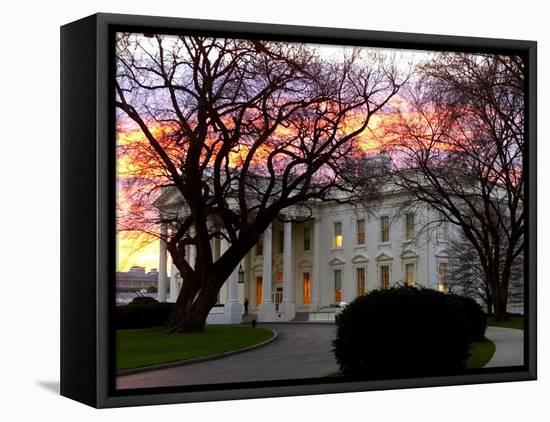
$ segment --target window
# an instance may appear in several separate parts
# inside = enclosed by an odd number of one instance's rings
[[[414,236],[415,228],[415,214],[413,213],[409,213],[407,214],[406,215],[406,240],[409,241],[413,240]]]
[[[304,227],[303,232],[303,250],[306,251],[310,251],[311,245],[311,231],[310,227]]]
[[[263,235],[261,235],[256,245],[256,256],[262,256],[263,254],[263,247],[264,239]]]
[[[357,295],[360,296],[365,295],[365,286],[366,272],[364,267],[356,268],[357,293]]]
[[[445,263],[439,263],[438,268],[439,281],[439,285],[438,288],[440,292],[446,292],[447,290],[447,264]]]
[[[389,242],[390,235],[389,230],[389,218],[388,216],[385,216],[381,217],[381,242]]]
[[[333,247],[338,249],[342,248],[343,244],[342,229],[342,223],[340,222],[335,222],[334,225],[334,234]]]
[[[407,286],[414,286],[415,282],[415,264],[411,263],[405,264],[406,282]]]
[[[279,230],[278,233],[278,253],[281,254],[284,252],[284,230]]]
[[[444,217],[441,213],[439,219],[441,220],[438,226],[437,227],[437,239],[440,241],[445,241],[447,238],[447,224],[445,220],[444,222]]]
[[[275,281],[278,282],[282,282],[283,280],[283,272],[281,271],[277,271],[275,274]]]
[[[389,288],[389,266],[387,265],[381,265],[380,268],[380,276],[381,286],[384,290],[385,289]]]
[[[342,270],[337,269],[339,270],[334,270],[334,276],[335,296],[335,302],[337,303],[342,302],[343,295],[342,288]]]
[[[363,219],[358,219],[356,223],[356,241],[357,245],[364,245],[365,243],[365,220]]]
[[[257,276],[256,279],[256,302],[258,305],[262,303],[262,295],[263,283],[263,279],[261,276]]]
[[[308,272],[304,272],[303,275],[303,303],[305,304],[309,304],[311,300],[311,282],[310,273]]]

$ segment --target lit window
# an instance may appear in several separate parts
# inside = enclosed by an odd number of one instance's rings
[[[308,272],[304,272],[303,275],[303,303],[305,304],[309,304],[311,300],[311,282],[310,273]]]
[[[410,241],[413,240],[414,236],[415,226],[415,214],[413,213],[409,213],[407,214],[406,215],[406,240]]]
[[[338,248],[336,249],[342,248],[343,243],[342,230],[342,223],[340,222],[335,222],[334,225],[334,248]]]
[[[361,267],[356,269],[357,289],[357,295],[360,296],[365,295],[365,286],[366,272],[364,267]]]
[[[279,230],[279,234],[278,239],[279,240],[278,245],[278,253],[281,254],[284,252],[284,230]]]
[[[283,272],[281,271],[277,271],[275,274],[275,281],[279,282],[283,281]]]
[[[356,242],[357,240],[357,245],[364,245],[365,243],[365,220],[363,219],[359,219],[358,218],[356,227],[357,235]]]
[[[439,283],[438,288],[440,292],[446,292],[447,290],[447,264],[445,263],[439,263],[438,267]]]
[[[381,217],[381,242],[389,242],[390,235],[389,230],[389,218],[388,216],[385,216]]]
[[[261,276],[257,276],[256,279],[256,302],[257,304],[261,304],[262,302],[262,294],[263,284],[263,280]]]
[[[411,287],[414,286],[415,282],[415,265],[411,263],[405,265],[406,279],[406,284]]]
[[[309,251],[311,247],[311,234],[310,227],[304,227],[303,236],[303,250],[305,251]]]
[[[263,235],[261,235],[256,245],[256,256],[262,256],[263,254],[263,244],[264,239]]]
[[[334,270],[334,276],[335,296],[335,302],[337,303],[342,302],[343,295],[342,288],[342,270]]]
[[[385,289],[389,288],[390,281],[389,274],[389,266],[387,265],[383,265],[381,266],[380,267],[380,276],[381,286],[384,290]]]

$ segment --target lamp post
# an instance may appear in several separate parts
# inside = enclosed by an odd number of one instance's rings
[[[244,282],[244,271],[242,267],[242,264],[240,264],[238,272],[238,282],[239,284],[243,284]]]

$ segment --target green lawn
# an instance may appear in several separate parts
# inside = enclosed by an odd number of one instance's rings
[[[248,326],[232,325],[212,325],[206,327],[205,331],[198,333],[172,333],[162,328],[117,330],[116,337],[117,359],[117,369],[123,369],[136,368],[151,365],[208,356],[245,347],[262,342],[273,336],[273,332],[264,328],[253,328]]]
[[[510,315],[507,320],[499,322],[495,321],[491,319],[488,320],[488,325],[491,326],[499,327],[516,329],[523,330],[524,328],[524,317],[520,315]]]
[[[495,351],[495,344],[486,338],[479,342],[475,342],[470,345],[470,355],[466,363],[466,368],[482,368],[486,364],[487,364],[492,357]]]

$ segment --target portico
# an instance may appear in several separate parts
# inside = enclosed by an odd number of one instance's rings
[[[280,270],[280,259],[275,260],[276,266],[274,272],[273,235],[273,225],[270,225],[263,235],[262,262],[262,288],[261,301],[257,301],[260,296],[256,295],[256,303],[259,321],[290,321],[294,319],[296,314],[296,300],[295,265],[294,246],[295,240],[293,231],[294,223],[289,221],[283,223],[283,229],[279,231],[278,236],[283,236],[277,240],[277,244],[282,245],[282,274]],[[273,277],[274,273],[276,277],[275,283]],[[282,275],[281,281],[278,275]]]
[[[283,321],[292,321],[296,316],[297,311],[307,313],[319,306],[320,300],[320,266],[316,265],[320,258],[320,229],[318,220],[312,220],[305,223],[297,223],[292,221],[272,223],[264,232],[258,245],[251,250],[234,270],[220,290],[218,304],[209,317],[208,323],[241,323],[244,312],[243,303],[246,297],[249,302],[249,313],[257,314],[257,320],[262,322]],[[159,259],[159,301],[163,298],[171,302],[175,302],[181,288],[182,280],[175,265],[170,262],[164,242],[161,240]],[[230,246],[225,239],[211,241],[214,260],[218,259]],[[193,246],[188,246],[188,254],[191,266],[193,266],[196,254]],[[168,277],[170,281],[170,295],[165,294]],[[164,224],[160,228],[166,233],[166,228]]]

